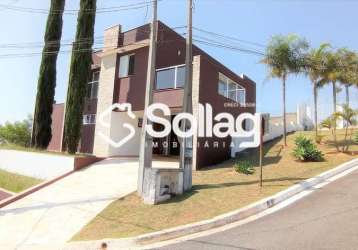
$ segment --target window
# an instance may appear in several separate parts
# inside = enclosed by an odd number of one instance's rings
[[[83,125],[88,125],[97,123],[96,122],[96,114],[85,114],[87,115],[83,115]]]
[[[174,88],[172,89],[180,88],[184,87],[185,83],[185,66],[181,65],[180,66],[176,66],[168,68],[162,69],[157,70],[156,77],[156,89],[165,89]]]
[[[127,77],[131,75],[134,75],[135,56],[135,55],[134,54],[130,55],[120,56],[119,69],[119,76],[120,78],[125,77]]]
[[[93,99],[97,98],[98,94],[98,86],[100,71],[94,71],[92,75],[92,81],[88,83],[87,88],[87,92],[86,97],[89,99]]]
[[[244,88],[224,75],[220,73],[219,72],[218,92],[221,95],[225,97],[241,104],[242,105],[244,105],[246,101],[246,93],[245,88]]]

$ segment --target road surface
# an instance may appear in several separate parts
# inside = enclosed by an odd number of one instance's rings
[[[224,231],[210,235],[193,239],[161,248],[170,250],[179,249],[242,249],[246,250],[257,249],[283,249],[287,250],[296,249],[358,249],[358,170],[331,183],[290,205],[276,212],[246,224]]]

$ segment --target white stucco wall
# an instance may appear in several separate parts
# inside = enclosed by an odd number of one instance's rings
[[[74,168],[74,158],[69,156],[63,156],[51,154],[28,152],[19,151],[11,150],[0,150],[0,169],[10,172],[32,177],[46,180],[55,178],[73,170]]]
[[[270,120],[269,125],[269,133],[265,134],[263,140],[264,142],[272,140],[279,137],[283,135],[283,123],[281,122],[274,122]],[[246,149],[245,148],[241,148],[237,146],[240,142],[252,140],[252,138],[232,138],[232,140],[235,146],[231,148],[231,156],[234,157],[237,155],[235,154],[242,151]],[[297,123],[292,121],[288,121],[286,127],[288,133],[291,132],[296,131],[303,130],[303,127],[298,124]]]
[[[118,148],[112,147],[114,146],[109,145],[109,156],[139,156],[139,149],[140,141],[141,129],[138,125],[138,119],[143,117],[143,111],[137,111],[133,112],[136,116],[135,120],[129,117],[126,112],[112,112],[111,117],[110,137],[113,141],[118,142],[129,134],[129,130],[122,125],[125,123],[132,125],[135,130],[135,134],[133,138],[122,146]]]

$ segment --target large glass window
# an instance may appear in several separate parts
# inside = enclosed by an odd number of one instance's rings
[[[185,85],[185,66],[182,66],[177,68],[177,78],[176,87],[184,87]]]
[[[227,86],[226,82],[222,81],[223,80],[219,80],[218,89],[218,93],[221,95],[226,96],[227,94]]]
[[[175,88],[175,68],[172,68],[168,69],[157,71],[156,80],[156,88],[158,89]]]
[[[127,77],[131,75],[134,75],[135,56],[135,55],[134,54],[130,55],[120,56],[119,69],[119,76],[120,78],[125,77]]]
[[[156,75],[156,89],[182,88],[185,84],[185,67],[183,66],[175,66],[169,68],[161,69],[157,70]]]
[[[91,82],[88,83],[87,88],[87,98],[92,99],[93,99],[97,98],[98,94],[98,87],[99,77],[100,71],[96,71],[92,73],[92,78]]]
[[[245,104],[246,92],[244,88],[224,75],[220,73],[219,72],[218,92],[221,95],[226,97],[227,98],[239,103],[243,105]]]

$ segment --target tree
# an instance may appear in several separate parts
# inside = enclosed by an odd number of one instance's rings
[[[277,35],[272,38],[267,47],[264,57],[261,61],[261,63],[266,64],[269,69],[269,74],[268,74],[270,78],[280,78],[282,81],[282,88],[283,96],[282,94],[283,116],[283,127],[284,145],[287,146],[286,133],[287,133],[286,126],[286,81],[289,74],[296,74],[300,72],[304,66],[304,55],[309,46],[306,40],[302,39],[295,35],[281,36],[283,35]]]
[[[346,105],[350,106],[349,105],[349,89],[352,85],[357,84],[358,80],[358,57],[357,53],[353,51],[346,48],[340,48],[337,53],[339,54],[340,58],[341,68],[340,70],[341,72],[339,76],[339,81],[344,85],[346,92]]]
[[[331,51],[327,53],[326,60],[322,73],[322,78],[319,82],[320,85],[332,84],[333,106],[333,114],[336,113],[337,109],[337,93],[340,89],[337,89],[337,82],[341,79],[342,69],[341,59],[342,59],[339,53],[334,51]],[[336,134],[336,123],[334,119],[333,130],[333,135],[335,144],[338,150]]]
[[[327,48],[330,48],[330,44],[326,43],[319,45],[321,46],[317,49],[311,49],[306,58],[306,61],[305,72],[308,76],[311,82],[313,87],[314,105],[314,112],[315,128],[315,132],[316,140],[318,137],[318,107],[317,103],[318,95],[318,88],[322,87],[323,86],[319,84],[322,77],[322,70],[324,66],[326,59],[327,52]]]
[[[81,134],[83,110],[84,106],[87,84],[90,80],[92,59],[92,50],[94,35],[94,30],[96,10],[96,0],[81,0],[79,13],[77,21],[77,27],[75,43],[73,45],[70,69],[66,107],[64,134],[64,141],[68,152],[73,154],[76,153]]]
[[[320,125],[321,128],[325,128],[329,130],[331,130],[334,126],[335,121],[335,117],[331,116],[328,117],[321,122]]]
[[[34,122],[32,132],[32,137],[31,142],[34,147],[43,149],[47,148],[52,136],[51,126],[52,124],[52,120],[51,116],[53,111],[53,107],[56,83],[56,66],[57,58],[60,47],[60,42],[62,34],[63,14],[65,4],[65,0],[51,0],[51,5],[48,17],[44,39],[45,43],[42,54],[42,59],[39,74],[35,107],[34,116]]]
[[[344,141],[344,145],[342,146],[342,150],[343,152],[347,152],[349,148],[349,143],[347,140],[348,134],[348,130],[349,126],[352,126],[357,124],[357,120],[358,112],[357,110],[354,110],[347,105],[343,105],[343,107],[342,111],[336,112],[335,111],[334,115],[336,118],[337,119],[342,119],[344,122],[345,134]],[[351,130],[350,136],[350,140],[352,140],[353,131],[353,127]]]
[[[32,119],[30,115],[29,118],[25,119],[25,120],[12,123],[8,122],[7,122],[2,127],[0,124],[0,142],[8,144],[14,144],[20,146],[26,147],[30,145],[31,135]]]

